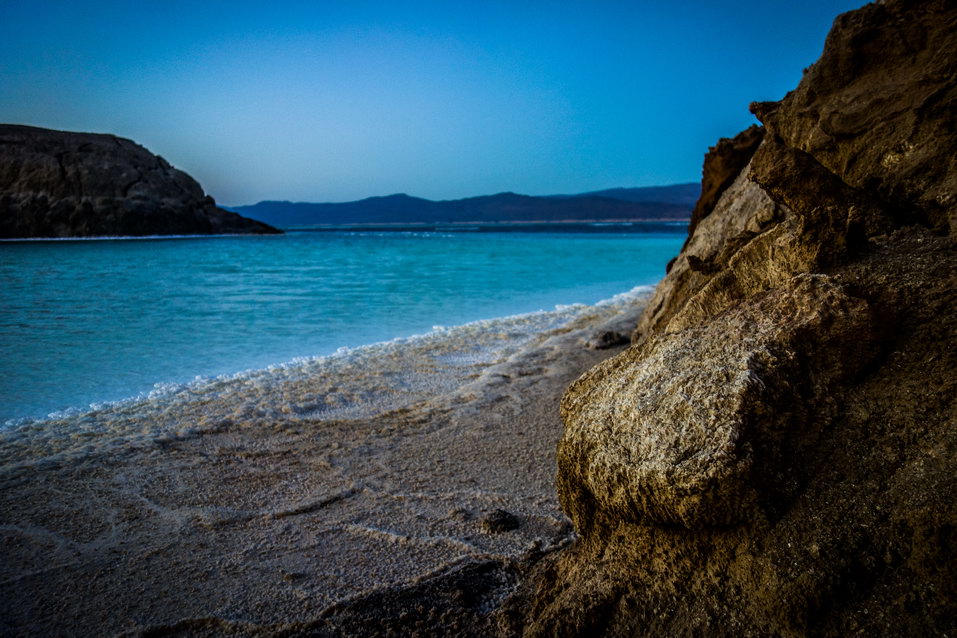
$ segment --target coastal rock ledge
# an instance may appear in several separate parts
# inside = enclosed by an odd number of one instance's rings
[[[497,616],[504,634],[534,636],[882,636],[955,635],[957,631],[957,246],[957,4],[951,1],[886,0],[837,17],[820,60],[807,70],[798,88],[779,102],[751,105],[763,125],[712,149],[691,235],[641,318],[629,349],[589,371],[569,388],[561,405],[565,431],[558,448],[558,495],[579,536],[571,546],[541,559]]]
[[[17,125],[0,125],[0,238],[27,238],[219,234],[274,234],[282,232],[268,225],[219,208],[194,179],[132,141],[111,135],[67,132]]]

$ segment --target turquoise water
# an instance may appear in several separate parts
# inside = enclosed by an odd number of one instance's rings
[[[9,422],[141,395],[157,386],[266,367],[301,357],[327,355],[339,349],[425,333],[437,325],[449,326],[579,303],[591,304],[640,285],[655,284],[684,239],[684,227],[677,226],[674,233],[568,232],[291,232],[284,236],[88,241],[0,242],[0,422]]]

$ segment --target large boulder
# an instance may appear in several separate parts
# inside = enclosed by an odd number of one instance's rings
[[[580,537],[571,547],[544,559],[499,616],[506,631],[534,635],[947,635],[957,631],[957,277],[954,98],[957,93],[957,5],[951,1],[887,0],[837,18],[821,58],[783,101],[752,106],[767,131],[755,151],[754,130],[722,145],[740,171],[719,191],[716,203],[704,201],[692,233],[642,317],[630,348],[587,373],[570,387],[561,404],[565,431],[558,450],[558,493]]]
[[[657,336],[630,353],[600,364],[570,386],[561,406],[566,428],[558,449],[559,493],[564,509],[581,530],[588,527],[596,507],[624,522],[678,524],[691,528],[747,522],[774,509],[781,498],[795,491],[802,451],[814,444],[835,410],[822,410],[835,386],[852,378],[876,354],[873,348],[875,323],[869,304],[827,276],[801,274],[764,295],[758,295],[707,322]]]
[[[111,135],[67,132],[15,125],[0,125],[0,237],[63,237],[273,233],[281,232],[270,226],[219,208],[194,179],[132,141]]]

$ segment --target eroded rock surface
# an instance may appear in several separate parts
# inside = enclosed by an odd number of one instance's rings
[[[822,404],[831,387],[854,374],[871,359],[874,323],[868,301],[852,296],[827,276],[802,274],[774,290],[707,322],[653,338],[640,348],[597,366],[571,386],[561,406],[566,430],[559,446],[559,491],[564,509],[581,530],[587,528],[597,508],[634,523],[680,524],[690,528],[750,521],[766,504],[770,512],[781,493],[792,493],[797,450],[813,444],[828,416],[819,410],[810,414],[805,406]]]
[[[838,17],[820,59],[782,102],[752,105],[766,129],[763,141],[713,205],[703,200],[703,215],[647,308],[629,349],[591,370],[570,387],[561,404],[566,429],[558,449],[558,492],[580,538],[573,546],[544,560],[499,615],[505,633],[552,635],[951,635],[957,628],[957,276],[954,98],[957,93],[957,4],[888,0]]]
[[[693,210],[689,230],[689,239],[693,234],[699,223],[713,211],[722,194],[735,180],[742,170],[748,163],[764,137],[764,128],[754,125],[743,131],[733,138],[722,138],[715,146],[711,147],[705,156],[702,174],[702,193]]]
[[[883,202],[902,224],[915,220],[937,229],[954,227],[957,185],[957,158],[954,153],[954,115],[957,110],[957,14],[953,0],[878,2],[837,17],[820,60],[810,68],[798,87],[779,102],[755,103],[751,108],[772,134],[790,147],[807,153],[850,187],[863,189]]]
[[[192,234],[267,234],[280,232],[270,226],[219,208],[194,179],[132,141],[111,135],[67,132],[15,125],[0,125],[0,238],[173,235]]]

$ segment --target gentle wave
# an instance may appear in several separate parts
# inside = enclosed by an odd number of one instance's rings
[[[587,329],[618,317],[644,300],[653,288],[641,286],[592,305],[574,304],[523,314],[477,321],[453,327],[436,326],[428,333],[352,348],[341,348],[332,355],[298,358],[264,368],[207,378],[198,377],[186,384],[156,384],[151,391],[120,401],[93,404],[86,408],[55,412],[42,419],[21,418],[7,421],[0,433],[0,461],[9,462],[25,456],[35,457],[89,446],[96,437],[181,435],[228,426],[287,423],[299,420],[366,418],[448,393],[481,376],[482,370],[503,362],[531,344],[556,333]]]

